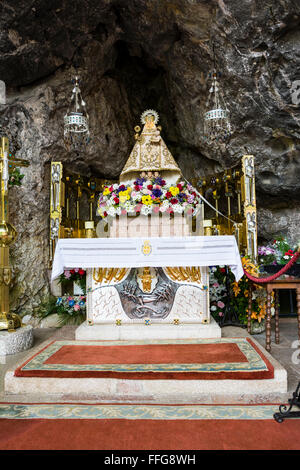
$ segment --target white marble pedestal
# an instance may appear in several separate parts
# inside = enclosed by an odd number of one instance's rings
[[[0,356],[4,356],[18,353],[27,350],[31,348],[33,344],[33,328],[30,324],[19,328],[14,332],[9,332],[5,330],[0,332]]]
[[[133,324],[125,324],[119,326],[115,324],[99,324],[89,325],[86,321],[76,329],[75,336],[75,340],[137,340],[160,339],[185,339],[208,338],[221,338],[221,328],[212,317],[209,324],[193,323],[182,323],[178,325],[162,323],[155,323],[150,325],[146,325],[139,323]]]

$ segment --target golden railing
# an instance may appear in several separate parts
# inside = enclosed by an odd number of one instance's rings
[[[235,167],[210,176],[192,179],[191,182],[203,197],[210,203],[213,208],[204,203],[204,229],[206,235],[235,235],[241,253],[249,255],[254,261],[257,257],[257,221],[255,187],[254,155],[244,155],[239,164]]]
[[[56,242],[60,238],[88,238],[95,235],[95,218],[97,201],[99,193],[102,192],[104,185],[118,182],[109,180],[97,178],[89,178],[78,174],[67,172],[63,167],[62,162],[51,162],[50,205],[50,261],[53,260]]]
[[[232,234],[236,236],[240,252],[256,259],[257,255],[257,231],[255,185],[254,160],[253,155],[244,155],[237,166],[204,178],[194,178],[190,182],[207,201],[210,205],[204,203],[204,230],[206,235],[221,235]],[[98,195],[103,189],[104,185],[116,183],[117,181],[85,177],[65,171],[61,162],[51,162],[50,223],[50,260],[53,260],[55,246],[58,238],[85,238],[95,236],[95,218]]]

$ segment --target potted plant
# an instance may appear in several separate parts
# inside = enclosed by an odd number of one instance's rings
[[[86,291],[86,271],[80,268],[73,268],[75,269],[65,270],[63,274],[60,275],[59,280],[63,287],[65,292],[69,294],[76,295],[85,295]]]
[[[210,310],[212,315],[216,321],[220,321],[225,313],[226,306],[230,301],[230,308],[236,311],[241,325],[247,326],[248,318],[249,292],[249,279],[244,275],[238,282],[234,281],[233,273],[229,272],[232,295],[228,299],[226,287],[226,272],[224,267],[220,266],[218,267],[211,267],[210,278]],[[262,287],[256,284],[252,284],[252,300],[251,323],[251,334],[257,334],[265,331],[266,303],[266,290]],[[243,257],[242,261],[243,266],[251,275],[258,276],[259,269],[248,257]],[[272,301],[271,312],[273,316],[275,312],[274,305],[274,295]]]
[[[265,272],[270,274],[274,274],[280,270],[283,266],[287,264],[296,252],[298,248],[292,248],[288,242],[284,237],[279,237],[268,244],[258,247],[258,260],[260,267],[260,272]],[[292,276],[300,277],[300,260],[298,259],[296,263],[291,267],[287,270],[286,274]]]

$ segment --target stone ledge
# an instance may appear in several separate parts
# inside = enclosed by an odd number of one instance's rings
[[[8,331],[0,331],[0,356],[15,354],[27,350],[31,348],[33,344],[33,328],[30,324],[19,328],[14,332],[9,333]]]
[[[212,317],[209,324],[195,323],[182,323],[178,325],[160,323],[148,325],[140,324],[123,324],[120,326],[113,324],[100,324],[88,325],[86,322],[81,324],[75,331],[75,340],[136,340],[159,339],[180,339],[217,338],[221,338],[221,328]]]

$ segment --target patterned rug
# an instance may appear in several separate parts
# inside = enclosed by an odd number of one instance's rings
[[[230,450],[300,450],[300,419],[289,419],[280,424],[273,419],[273,414],[278,411],[278,405],[142,405],[62,403],[27,404],[13,403],[0,403],[0,450],[80,450],[84,449],[95,450],[203,450],[225,449]]]
[[[137,341],[54,341],[48,345],[15,370],[15,376],[22,377],[56,377],[73,378],[88,377],[154,380],[166,379],[191,380],[204,380],[241,379],[252,380],[274,378],[274,370],[272,365],[251,339],[247,338],[230,338],[187,340],[172,340],[172,344],[167,340]]]

